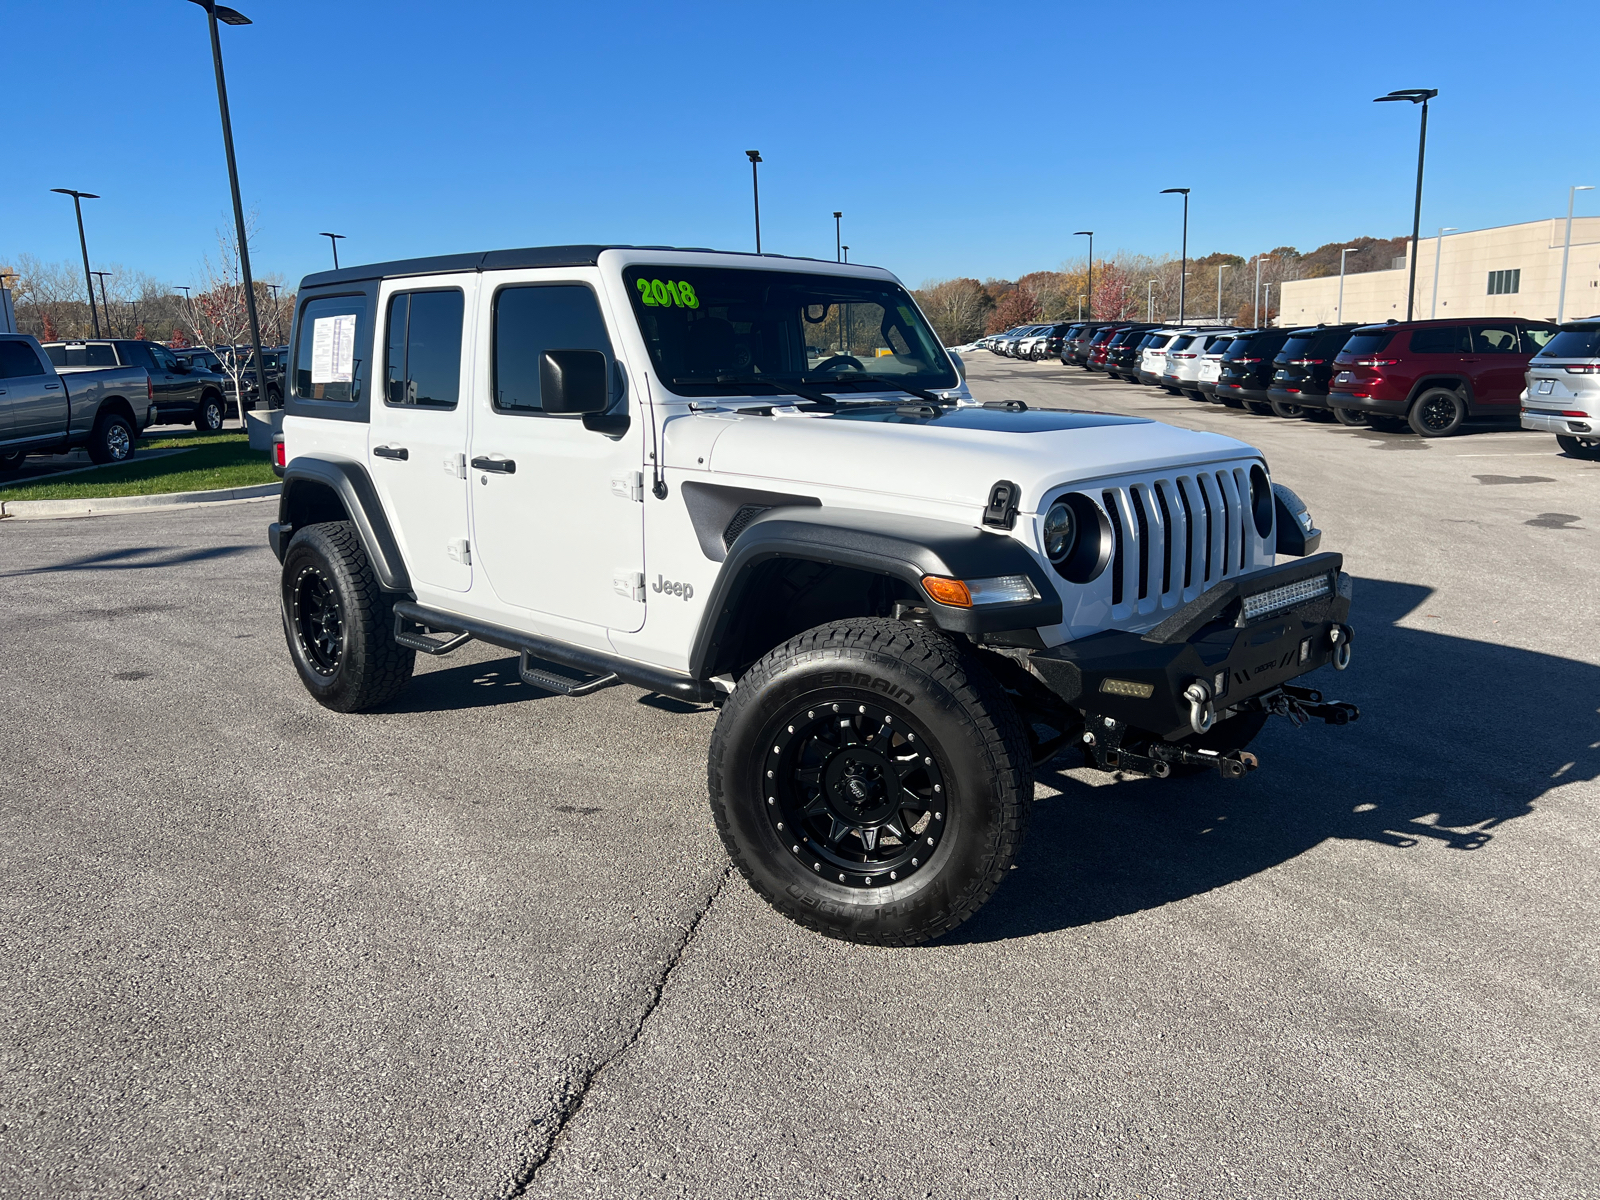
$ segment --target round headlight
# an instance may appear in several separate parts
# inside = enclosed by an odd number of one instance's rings
[[[1062,563],[1071,552],[1075,538],[1075,525],[1071,510],[1065,503],[1057,502],[1048,511],[1043,524],[1043,547],[1048,559],[1054,564]]]

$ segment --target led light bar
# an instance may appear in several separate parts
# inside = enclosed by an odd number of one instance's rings
[[[1305,602],[1331,595],[1333,591],[1331,575],[1323,574],[1245,597],[1243,601],[1243,616],[1246,621],[1252,621],[1287,610]]]
[[[1103,680],[1099,689],[1101,693],[1144,699],[1150,698],[1153,694],[1154,688],[1153,684],[1107,678]]]

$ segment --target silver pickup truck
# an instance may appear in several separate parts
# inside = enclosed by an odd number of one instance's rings
[[[82,446],[95,463],[125,462],[134,452],[136,436],[151,424],[155,410],[155,397],[149,373],[141,367],[117,366],[69,371],[67,376],[60,375],[32,335],[0,333],[0,473],[15,472],[29,453],[59,453]]]

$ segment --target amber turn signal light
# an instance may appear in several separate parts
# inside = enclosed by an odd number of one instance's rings
[[[929,597],[937,602],[950,606],[968,608],[972,607],[972,597],[967,585],[961,580],[930,575],[922,578],[922,584]]]

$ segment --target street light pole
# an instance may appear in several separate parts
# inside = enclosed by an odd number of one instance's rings
[[[275,342],[281,345],[283,341],[281,334],[280,311],[278,296],[278,292],[281,291],[282,285],[275,285],[269,283],[265,285],[271,294],[273,303],[273,310]]]
[[[216,4],[213,0],[190,0],[206,10],[214,64],[220,112],[235,220],[240,266],[250,328],[259,395],[264,403],[267,394],[257,310],[249,259],[247,235],[240,192],[218,27],[218,19],[230,25],[246,25],[252,22],[234,9]],[[243,393],[240,388],[239,413],[241,428],[246,424]]]
[[[1183,198],[1183,216],[1182,257],[1180,271],[1180,300],[1178,324],[1183,325],[1186,304],[1187,244],[1187,217],[1190,188],[1170,188],[1163,190],[1161,194],[1181,194]]]
[[[1342,324],[1342,305],[1346,267],[1346,259],[1349,254],[1362,252],[1360,247],[1353,247],[1341,249],[1338,301],[1336,311],[1336,324]]]
[[[1255,256],[1256,268],[1256,275],[1254,295],[1254,308],[1253,323],[1256,328],[1260,328],[1261,306],[1261,261],[1263,255],[1259,254]]]
[[[842,262],[842,229],[841,224],[842,212],[836,211],[832,213],[836,223],[836,262]]]
[[[846,264],[848,264],[848,254],[850,247],[847,245],[842,245],[842,261]]]
[[[100,280],[101,303],[106,319],[106,336],[116,337],[109,312],[109,308],[106,296],[106,290],[104,279],[113,273],[102,271],[95,271],[91,273]]]
[[[1147,322],[1153,323],[1153,289],[1157,281],[1153,279],[1148,281],[1147,294]]]
[[[756,254],[761,255],[761,244],[759,214],[758,164],[763,161],[760,152],[756,150],[747,150],[746,153],[752,167],[752,179],[754,210]]]
[[[1074,236],[1088,236],[1088,280],[1087,284],[1088,304],[1088,320],[1093,321],[1093,254],[1092,250],[1094,231],[1076,231]]]
[[[1436,236],[1436,254],[1430,319],[1437,317],[1440,264],[1442,254],[1442,233],[1448,231],[1453,231],[1458,227],[1440,227]]]
[[[335,271],[339,269],[339,265],[337,249],[337,240],[344,240],[346,236],[341,234],[328,232],[323,232],[318,235],[330,238]]]
[[[96,199],[100,196],[65,188],[53,188],[52,192],[69,195],[74,199],[75,210],[82,254],[86,285],[95,338],[100,336],[99,324],[94,301],[94,290],[87,251],[81,207],[81,199]]]
[[[1564,305],[1568,272],[1568,261],[1570,250],[1574,199],[1577,190],[1595,190],[1591,185],[1572,186],[1569,192],[1569,205],[1566,223],[1558,303],[1557,322],[1560,323],[1564,316]]]
[[[1218,269],[1217,290],[1217,302],[1216,309],[1218,322],[1221,322],[1222,284],[1224,266],[1219,265]]]
[[[1406,321],[1412,321],[1414,313],[1414,298],[1417,251],[1420,233],[1420,211],[1422,198],[1428,102],[1439,94],[1438,89],[1402,89],[1374,99],[1374,102],[1407,101],[1421,105],[1418,164],[1414,211],[1413,233],[1411,238]]]

